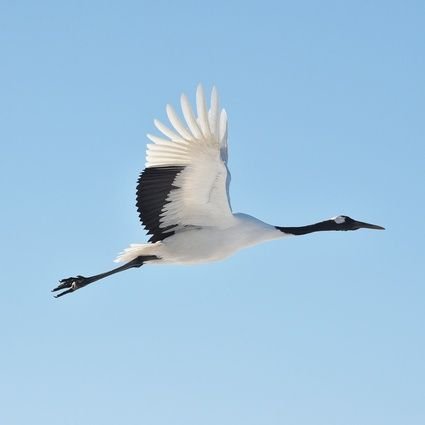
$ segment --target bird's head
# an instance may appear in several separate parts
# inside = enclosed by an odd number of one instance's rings
[[[371,224],[355,220],[347,216],[343,215],[339,215],[329,220],[334,222],[334,230],[348,231],[349,230],[357,230],[362,228],[380,230],[385,230],[385,228],[378,225]]]

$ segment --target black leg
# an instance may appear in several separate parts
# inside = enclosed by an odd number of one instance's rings
[[[51,291],[54,292],[59,291],[63,289],[67,289],[54,297],[57,298],[72,292],[98,280],[102,279],[113,274],[132,268],[137,268],[142,266],[145,262],[158,259],[157,256],[152,255],[150,256],[140,256],[133,260],[121,266],[111,270],[94,276],[86,277],[79,275],[75,277],[66,278],[59,281],[59,285]]]

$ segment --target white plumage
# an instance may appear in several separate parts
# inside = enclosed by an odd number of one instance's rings
[[[184,167],[176,176],[172,184],[174,188],[169,191],[160,214],[159,227],[163,229],[172,226],[174,234],[154,243],[146,244],[132,244],[119,255],[115,262],[130,261],[142,255],[155,255],[160,258],[149,263],[172,263],[189,264],[223,259],[241,248],[286,235],[272,226],[244,214],[232,214],[229,195],[230,174],[227,165],[227,115],[224,109],[220,110],[218,94],[216,88],[212,88],[210,108],[208,109],[203,88],[199,85],[196,92],[196,117],[186,95],[181,95],[181,106],[185,123],[182,122],[172,106],[167,105],[166,109],[168,118],[173,128],[170,128],[158,120],[153,120],[156,127],[162,134],[161,138],[148,133],[147,137],[153,142],[147,146],[146,161],[146,168],[177,167]]]
[[[217,89],[212,89],[209,110],[202,87],[198,86],[196,94],[196,115],[186,95],[181,95],[182,120],[171,106],[167,104],[166,111],[172,128],[155,119],[155,126],[163,136],[147,135],[152,143],[148,145],[146,156],[146,167],[140,176],[137,188],[137,207],[141,221],[151,236],[148,243],[131,245],[121,253],[115,261],[125,264],[107,272],[88,277],[79,276],[62,279],[53,291],[65,290],[56,296],[60,297],[113,274],[148,263],[153,264],[193,264],[218,260],[228,257],[240,249],[270,240],[292,235],[302,235],[318,231],[341,230],[356,230],[360,228],[383,229],[379,226],[357,221],[345,216],[340,216],[307,226],[295,227],[272,226],[246,214],[233,214],[230,203],[229,192],[230,175],[227,165],[227,115],[224,109],[220,109]]]

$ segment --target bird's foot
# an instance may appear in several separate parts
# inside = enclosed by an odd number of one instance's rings
[[[66,278],[59,281],[59,285],[51,291],[54,292],[59,291],[63,289],[67,289],[66,290],[54,296],[57,298],[67,294],[75,291],[85,286],[91,282],[90,278],[86,278],[86,277],[79,275],[75,277]]]

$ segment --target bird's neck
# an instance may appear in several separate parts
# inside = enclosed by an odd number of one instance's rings
[[[310,233],[322,231],[331,231],[340,230],[334,220],[328,220],[320,222],[309,225],[297,227],[287,227],[275,226],[275,228],[282,232],[286,234],[297,235],[304,235]]]

